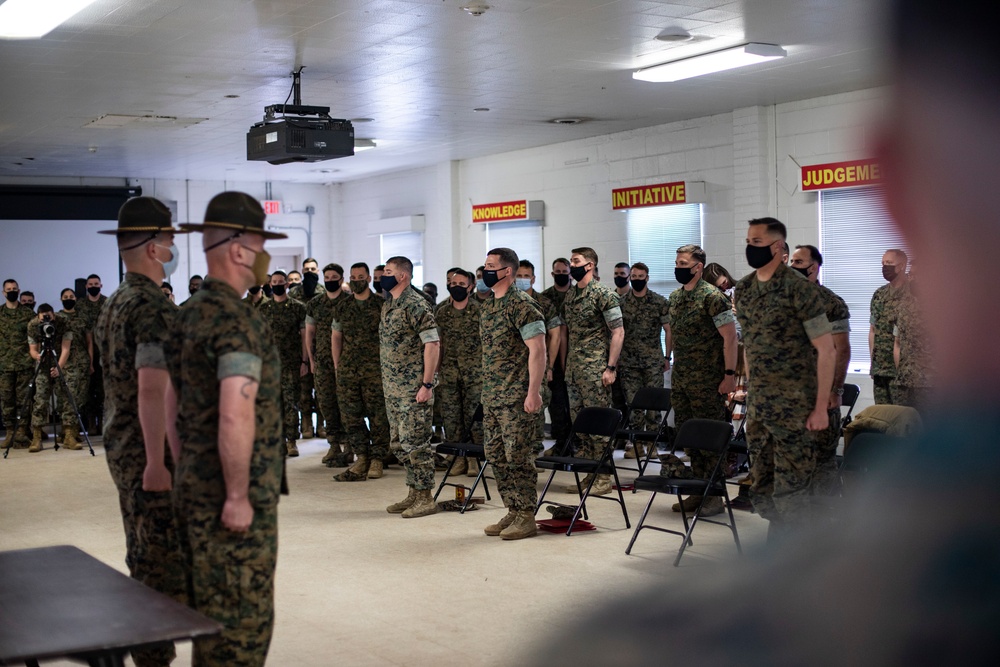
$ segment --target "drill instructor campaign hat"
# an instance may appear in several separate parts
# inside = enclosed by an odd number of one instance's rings
[[[100,234],[112,234],[149,233],[154,236],[163,232],[171,232],[175,234],[182,234],[190,232],[172,227],[171,210],[159,200],[152,197],[141,196],[132,198],[125,202],[119,210],[117,229],[99,231]]]
[[[264,221],[266,216],[259,202],[252,197],[244,193],[235,191],[221,193],[212,198],[207,207],[203,224],[187,223],[180,224],[182,229],[200,232],[207,228],[229,229],[241,233],[256,234],[268,239],[282,239],[287,238],[287,234],[264,230]]]

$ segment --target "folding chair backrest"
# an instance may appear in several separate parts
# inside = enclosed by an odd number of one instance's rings
[[[482,422],[484,418],[484,409],[481,402],[477,407],[468,424],[463,424],[463,431],[460,442],[469,443],[473,441],[473,430],[476,424]]]
[[[631,410],[637,410],[667,412],[671,409],[671,389],[655,387],[645,387],[638,390],[632,400],[629,406]]]
[[[847,415],[850,416],[850,414],[856,404],[860,394],[860,387],[855,384],[845,384],[843,386],[844,392],[842,396],[842,406],[847,407],[848,411]]]
[[[618,410],[610,408],[587,407],[581,409],[573,424],[573,432],[578,435],[585,435],[609,437],[614,436],[621,422],[622,413]]]
[[[719,453],[727,448],[733,436],[732,425],[724,421],[701,419],[689,419],[683,423],[676,437],[674,445],[676,449],[697,449]]]

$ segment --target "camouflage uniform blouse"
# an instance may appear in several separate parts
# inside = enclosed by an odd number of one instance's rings
[[[280,364],[268,324],[258,311],[242,301],[234,289],[218,279],[206,278],[201,289],[181,306],[175,317],[168,362],[178,399],[178,431],[181,444],[181,453],[175,476],[175,495],[185,503],[191,503],[212,511],[220,510],[225,500],[226,490],[218,448],[219,390],[221,381],[230,377],[245,377],[259,382],[255,403],[255,431],[250,466],[249,500],[256,509],[276,505],[280,491],[283,465],[280,395]]]
[[[742,328],[749,372],[748,393],[748,415],[754,419],[766,419],[784,416],[798,420],[800,411],[810,412],[814,404],[817,390],[817,358],[811,340],[831,332],[832,327],[828,319],[820,290],[798,273],[781,263],[770,280],[763,282],[757,280],[756,272],[751,272],[737,283],[735,294],[737,316]],[[764,412],[772,407],[776,408],[773,414]]]
[[[138,390],[137,373],[140,368],[151,368],[167,370],[166,350],[177,309],[165,298],[156,283],[142,274],[129,272],[102,309],[94,330],[94,345],[99,351],[104,377],[105,396],[103,436],[109,458],[132,457],[140,479],[146,463],[143,437],[138,415]]]
[[[371,291],[369,298],[365,300],[355,299],[352,294],[348,299],[338,301],[330,326],[331,330],[340,331],[342,335],[342,348],[338,370],[338,374],[346,372],[373,376],[380,382],[381,375],[379,333],[382,309],[386,302]]]
[[[640,369],[662,367],[664,362],[661,334],[663,325],[669,323],[669,308],[667,299],[655,292],[649,290],[644,297],[637,297],[631,289],[621,300],[622,319],[625,333],[620,360],[618,365],[623,368]]]
[[[302,303],[292,298],[288,298],[282,302],[272,300],[261,306],[258,311],[268,323],[274,345],[278,348],[281,364],[284,369],[297,372],[303,359],[305,359],[302,340],[302,331],[305,325],[306,309]]]
[[[895,380],[900,385],[906,387],[933,387],[933,356],[930,349],[929,339],[924,328],[923,314],[918,301],[914,296],[910,288],[905,297],[898,304],[893,330],[894,336],[898,337],[900,358]]]
[[[874,344],[871,363],[871,376],[895,377],[896,369],[893,354],[894,341],[893,336],[893,324],[896,318],[896,310],[900,301],[904,298],[908,290],[907,284],[899,288],[895,288],[888,284],[878,288],[873,295],[870,308],[870,323],[874,328]]]
[[[0,372],[15,371],[31,369],[34,363],[29,353],[27,327],[35,315],[30,308],[20,305],[15,308],[9,308],[0,303]]]
[[[440,373],[442,380],[453,381],[463,378],[470,384],[478,384],[482,370],[482,350],[480,330],[481,309],[485,307],[476,301],[467,299],[467,306],[461,310],[455,308],[451,300],[445,301],[435,309],[435,320],[437,324],[441,342],[441,358]]]
[[[381,319],[379,328],[380,358],[385,396],[400,398],[413,398],[423,381],[424,364],[423,359],[424,344],[440,340],[435,320],[428,301],[414,290],[406,288],[397,300],[387,293],[381,309]]]
[[[482,402],[484,406],[493,407],[517,405],[523,403],[528,390],[529,374],[528,370],[529,350],[523,342],[545,333],[545,321],[541,309],[536,301],[515,286],[511,286],[503,297],[490,300],[483,304],[480,325],[482,345],[482,369],[483,379]]]
[[[67,323],[68,328],[72,335],[71,351],[67,365],[77,369],[85,369],[89,371],[90,359],[86,341],[87,335],[90,331],[84,318],[80,313],[75,311],[71,313],[64,310],[59,312],[58,316],[64,319]]]
[[[608,362],[608,355],[610,340],[610,330],[623,326],[619,297],[614,291],[592,279],[585,288],[572,287],[563,303],[562,310],[560,314],[568,329],[569,340],[566,367],[568,373],[600,376]]]
[[[699,379],[715,385],[722,379],[725,369],[723,337],[717,328],[736,321],[731,306],[725,294],[704,280],[699,280],[694,289],[689,292],[682,287],[672,292],[669,298],[669,321],[674,353],[674,373],[679,381]]]
[[[337,298],[329,298],[325,290],[321,290],[305,305],[305,324],[315,326],[316,328],[314,353],[317,360],[332,364],[332,355],[330,331],[335,309],[347,298],[354,300],[352,296],[342,291]]]

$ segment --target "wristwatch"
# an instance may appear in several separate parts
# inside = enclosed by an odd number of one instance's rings
[[[844,392],[844,387],[842,386],[834,390],[834,394],[838,396],[843,396]]]
[[[429,390],[433,389],[433,383],[427,382],[423,383],[421,385]]]
[[[735,371],[730,369],[726,369],[724,374],[727,376],[735,376]]]
[[[610,364],[606,366],[606,369],[612,371],[612,372],[616,372],[616,366],[614,365],[610,365]]]

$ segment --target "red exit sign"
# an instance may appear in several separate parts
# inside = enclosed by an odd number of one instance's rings
[[[282,213],[282,202],[279,200],[265,200],[261,202],[266,215],[276,215]]]

